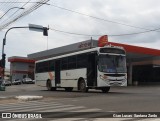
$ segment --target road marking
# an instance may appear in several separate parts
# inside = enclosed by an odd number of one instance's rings
[[[17,105],[17,104],[38,104],[38,103],[48,103],[48,102],[41,101],[39,100],[39,101],[19,101],[18,99],[17,102],[14,102],[14,103],[0,104],[0,106],[9,106],[9,105],[12,105],[13,106],[13,105]],[[52,101],[55,103],[53,100],[49,102],[52,103]]]
[[[47,110],[43,110],[46,112],[55,112],[66,111],[76,109],[86,108],[83,106],[77,106],[75,107],[71,107],[59,109],[55,109]]]
[[[42,110],[43,113],[45,111],[42,109],[53,109],[61,107],[70,107],[74,105],[63,105],[57,104],[53,104],[51,105],[44,105],[34,106],[22,107],[24,106],[16,108],[15,106],[15,108],[7,109],[4,111],[18,112],[19,112],[19,109],[21,112],[30,111],[37,111]]]
[[[43,112],[53,112],[53,114],[51,113],[48,114],[48,117],[55,117],[54,119],[57,118],[59,118],[55,120],[59,120],[60,119],[59,117],[71,116],[75,117],[79,117],[79,114],[83,117],[84,114],[87,118],[88,114],[86,113],[85,115],[85,112],[88,112],[89,114],[89,116],[96,116],[95,114],[102,109],[94,108],[90,108],[88,109],[87,107],[83,106],[68,105],[56,102],[24,102],[19,104],[19,103],[11,105],[1,105],[1,110],[4,112],[9,112],[9,111],[17,113],[20,112],[35,112],[37,111],[38,113]],[[38,121],[42,120],[43,121],[42,119],[9,119],[9,121],[18,121],[16,120],[30,121],[34,120]],[[73,118],[73,120],[81,119],[85,119],[86,118]],[[47,121],[52,120],[54,120],[53,119],[47,118]],[[44,113],[44,116],[47,116],[47,114],[45,115]],[[93,114],[91,113],[94,112]],[[69,118],[70,120],[70,117]]]
[[[21,103],[18,103],[10,105],[6,105],[6,104],[0,106],[0,107],[4,109],[18,107],[23,107],[34,106],[38,105],[36,106],[43,105],[47,105],[58,104],[62,104],[60,103],[52,102],[48,103],[44,102],[34,102],[36,103],[30,102],[25,102]]]
[[[75,111],[68,111],[71,112],[91,112],[96,111],[100,111],[102,109],[94,108],[92,109],[86,109]]]
[[[15,109],[20,110],[26,109],[30,109],[35,108],[33,109],[37,108],[41,107],[39,108],[44,107],[49,107],[61,105],[62,104],[58,104],[56,103],[54,104],[49,104],[35,105],[31,105],[29,104],[24,106],[22,105],[13,106],[7,107],[1,107],[0,111],[2,112],[3,110],[10,111],[15,111]]]
[[[58,119],[50,120],[51,121],[56,121],[54,120],[59,121],[79,121],[84,119],[86,118],[62,118]]]

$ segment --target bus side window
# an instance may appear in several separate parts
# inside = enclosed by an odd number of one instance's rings
[[[38,73],[40,72],[39,65],[39,63],[36,63],[36,68],[35,72]]]
[[[36,64],[36,72],[39,73],[43,72],[43,62],[40,62]]]
[[[79,54],[81,55],[77,55],[77,68],[83,68],[87,67],[87,63],[86,65],[87,61],[87,57],[86,54]]]
[[[67,70],[68,68],[68,58],[66,57],[67,58],[63,58],[61,61],[61,70]]]
[[[54,60],[50,60],[52,61],[49,61],[49,71],[54,71],[55,69],[55,64]]]
[[[48,71],[49,67],[49,63],[50,62],[46,61],[42,63],[42,72],[44,72]]]
[[[76,67],[76,56],[72,56],[68,57],[68,69],[75,69]]]

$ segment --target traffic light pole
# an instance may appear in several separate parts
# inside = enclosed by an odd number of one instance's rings
[[[4,52],[4,47],[6,44],[6,37],[8,32],[13,29],[20,28],[29,28],[26,26],[24,27],[12,27],[7,30],[4,37],[2,47],[2,64],[1,64],[3,69],[2,73],[2,77],[4,80],[5,67],[5,60],[6,56],[5,58],[6,54]]]
[[[3,69],[2,74],[2,78],[4,79],[5,68],[5,64],[6,54],[4,52],[4,45],[6,45],[6,37],[8,32],[13,29],[24,28],[35,29],[39,30],[38,29],[43,31],[43,35],[46,36],[48,36],[48,32],[49,28],[45,27],[40,28],[36,25],[31,25],[33,26],[29,26],[17,27],[12,27],[7,30],[4,37],[2,47],[2,61],[1,59],[2,64],[1,64]]]

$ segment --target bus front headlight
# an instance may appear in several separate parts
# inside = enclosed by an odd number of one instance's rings
[[[108,77],[105,75],[99,75],[100,77],[100,79],[105,80],[107,80]]]

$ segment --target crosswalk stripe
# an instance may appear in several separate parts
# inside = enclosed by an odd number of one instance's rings
[[[23,109],[31,107],[33,108],[34,107],[39,107],[46,106],[47,107],[48,106],[61,105],[63,104],[54,103],[52,104],[48,104],[34,105],[28,105],[30,104],[24,105],[20,105],[7,107],[1,107],[1,110],[6,110],[19,109]]]
[[[4,112],[10,111],[13,112],[37,112],[35,111],[40,112],[55,112],[55,114],[48,114],[50,118],[50,116],[52,116],[56,118],[56,117],[59,118],[55,120],[59,120],[60,119],[60,121],[64,119],[65,121],[66,119],[66,118],[62,118],[61,120],[59,117],[64,117],[68,115],[72,117],[73,114],[73,118],[67,118],[67,120],[67,121],[78,120],[82,120],[87,118],[75,118],[80,116],[77,115],[78,113],[82,113],[79,115],[83,117],[96,116],[95,114],[99,115],[101,114],[97,112],[101,110],[101,109],[96,108],[92,108],[88,109],[84,106],[67,105],[62,104],[57,102],[27,102],[25,103],[15,104],[6,106],[4,105],[3,105],[1,110]],[[33,121],[31,120],[39,121],[39,119],[21,119],[24,121]],[[12,119],[9,121],[16,121],[20,119],[18,119]],[[90,114],[84,113],[86,112],[91,112]],[[47,119],[47,121],[51,120],[52,119]],[[75,113],[77,114],[75,115],[74,113]],[[94,112],[93,114],[91,113]]]
[[[72,107],[74,105],[57,105],[59,106],[49,107],[43,107],[34,109],[30,109],[29,111],[32,111],[30,112],[34,111],[35,113],[35,111],[40,112],[46,112],[45,109],[48,109],[46,110],[50,109],[54,110],[52,109],[56,109],[59,108],[57,109],[62,108]],[[24,112],[28,110],[21,110]]]
[[[24,107],[24,108],[29,106],[32,107],[33,106],[34,107],[39,106],[39,107],[43,106],[52,105],[63,105],[61,103],[53,102],[49,103],[40,103],[36,104],[38,103],[32,104],[33,103],[19,104],[6,106],[1,106],[1,109],[7,109],[5,110],[9,109],[14,108],[19,108]]]
[[[77,107],[73,106],[75,107],[62,108],[63,109],[57,109],[45,110],[41,111],[44,112],[44,111],[47,112],[57,112],[70,110],[77,109],[86,108],[83,106],[75,106]]]
[[[42,102],[33,102],[35,103],[31,102],[26,102],[22,103],[18,103],[11,105],[5,105],[7,104],[0,106],[2,108],[9,108],[14,107],[12,108],[16,107],[20,106],[18,107],[24,106],[28,106],[28,105],[32,106],[41,105],[46,105],[53,104],[57,104],[57,103],[58,102],[48,102],[50,103]],[[58,103],[59,104],[60,104],[62,103]]]
[[[17,103],[20,104],[24,104],[32,102],[33,103],[40,103],[44,101],[23,101],[17,100],[17,102],[4,104],[0,104],[0,106],[4,106],[13,105],[17,105]],[[44,103],[46,103],[45,101]]]
[[[58,118],[60,119],[49,120],[52,121],[56,121],[54,120],[59,121],[77,121],[85,119],[86,118]]]
[[[70,112],[91,112],[96,111],[100,111],[102,109],[94,108],[92,109],[86,109],[74,111],[67,111]]]
[[[30,111],[38,111],[42,109],[46,109],[45,108],[49,109],[53,109],[63,107],[61,108],[66,107],[70,107],[74,105],[64,105],[56,104],[52,104],[54,105],[49,105],[35,106],[34,107],[32,106],[25,107],[17,108],[15,107],[14,109],[10,109],[4,110],[2,111],[9,111],[18,112],[20,109],[21,112]],[[41,110],[43,111],[45,110]]]

